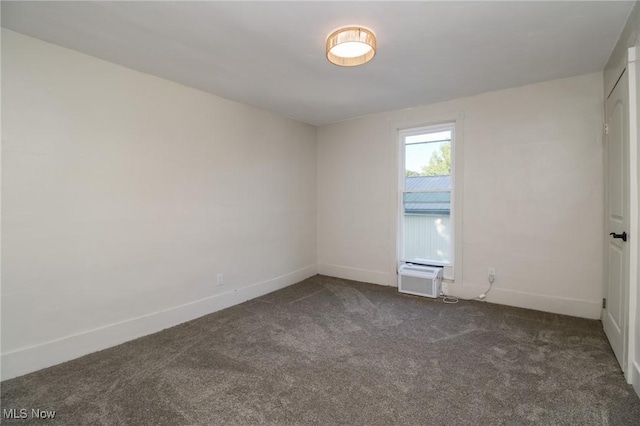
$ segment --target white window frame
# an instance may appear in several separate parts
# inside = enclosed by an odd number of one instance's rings
[[[462,127],[462,116],[458,115],[445,120],[439,120],[435,122],[412,125],[408,124],[395,126],[398,158],[397,169],[397,175],[398,189],[396,210],[397,214],[397,248],[396,255],[398,268],[401,264],[412,260],[402,258],[404,231],[403,227],[404,217],[404,208],[403,197],[405,190],[405,138],[409,136],[440,131],[451,131],[451,201],[450,220],[451,262],[446,264],[441,262],[428,262],[429,265],[444,267],[444,279],[449,282],[462,281],[462,159],[463,148]],[[407,191],[411,192],[435,192],[433,191]]]

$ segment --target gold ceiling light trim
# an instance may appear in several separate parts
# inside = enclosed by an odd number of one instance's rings
[[[375,35],[371,30],[361,27],[351,26],[338,29],[329,35],[326,41],[326,56],[329,61],[335,65],[348,67],[361,65],[370,61],[376,55],[376,39]]]

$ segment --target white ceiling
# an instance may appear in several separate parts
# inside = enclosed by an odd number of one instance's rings
[[[372,113],[431,103],[506,88],[602,70],[633,7],[633,2],[219,2],[1,2],[2,26],[47,41],[234,100],[259,107],[312,124],[320,125]],[[336,28],[348,24],[364,25],[374,30],[378,39],[378,53],[371,63],[355,68],[341,68],[329,63],[324,56],[325,37]]]

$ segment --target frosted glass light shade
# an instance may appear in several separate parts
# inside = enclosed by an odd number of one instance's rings
[[[337,30],[330,34],[326,42],[326,53],[327,59],[335,65],[344,66],[354,66],[361,65],[369,61],[375,56],[376,50],[376,38],[372,31],[361,27],[345,27]]]

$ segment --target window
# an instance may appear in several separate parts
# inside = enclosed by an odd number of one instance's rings
[[[455,254],[454,239],[454,188],[453,159],[455,127],[452,123],[448,124],[403,130],[399,132],[401,146],[400,213],[399,261],[441,266],[445,266],[445,278],[453,279],[453,267]]]

